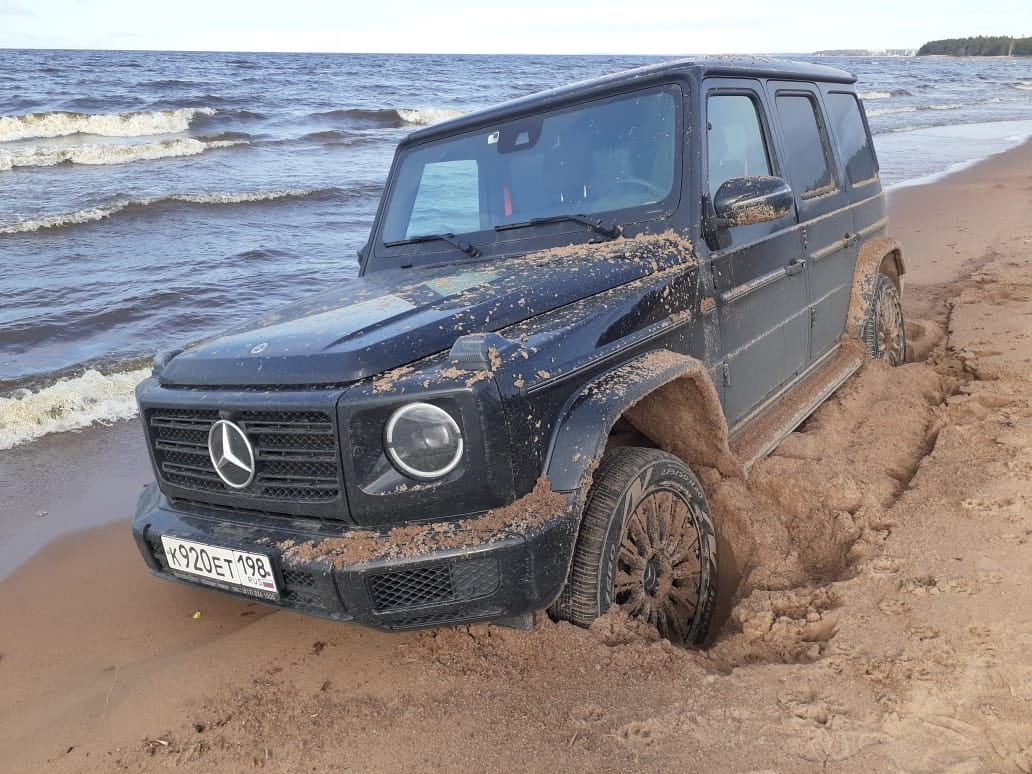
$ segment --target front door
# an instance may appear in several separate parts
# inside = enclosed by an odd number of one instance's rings
[[[802,257],[802,239],[794,211],[776,221],[724,229],[712,257],[723,362],[725,413],[731,428],[804,368],[809,358],[810,336],[806,264]],[[706,159],[710,202],[723,182],[731,178],[762,175],[781,175],[758,83],[746,80],[707,81],[706,102]]]

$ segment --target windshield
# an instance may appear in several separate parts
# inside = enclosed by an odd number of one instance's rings
[[[657,211],[675,194],[679,105],[678,89],[666,86],[523,118],[416,147],[401,159],[387,209],[381,238],[388,245],[431,235],[471,233],[542,218],[576,214],[585,215],[645,207]]]

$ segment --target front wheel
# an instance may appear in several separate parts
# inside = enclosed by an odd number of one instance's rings
[[[864,323],[862,337],[867,349],[868,356],[874,359],[882,359],[892,366],[900,365],[905,361],[907,348],[904,320],[900,296],[893,282],[886,275],[879,275]]]
[[[656,627],[662,636],[672,641],[698,645],[705,641],[713,613],[717,588],[716,537],[708,503],[696,477],[678,458],[653,448],[619,447],[606,454],[594,476],[594,482],[587,496],[568,584],[551,610],[555,616],[586,627],[615,604]]]

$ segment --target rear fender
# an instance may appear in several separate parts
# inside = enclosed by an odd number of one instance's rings
[[[849,310],[847,318],[847,334],[859,338],[862,334],[863,325],[874,294],[879,276],[884,275],[891,279],[902,297],[905,266],[902,247],[898,241],[889,237],[879,237],[868,240],[861,248],[855,269]]]

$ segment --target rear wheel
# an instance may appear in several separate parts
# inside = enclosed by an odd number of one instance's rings
[[[615,604],[655,626],[662,636],[673,641],[699,645],[706,639],[715,603],[717,580],[716,538],[707,500],[695,476],[679,459],[661,450],[619,446],[605,455],[587,497],[568,584],[551,610],[555,616],[586,627]]]
[[[870,358],[884,360],[894,366],[902,364],[905,360],[907,348],[903,312],[899,294],[893,282],[886,275],[879,275],[865,321],[862,336]]]

